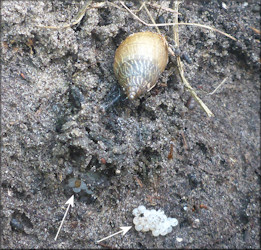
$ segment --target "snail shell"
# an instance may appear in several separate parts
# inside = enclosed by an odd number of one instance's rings
[[[168,48],[167,43],[165,39],[162,35],[156,33],[148,32],[140,32],[131,35],[124,40],[116,50],[113,68],[117,79],[123,90],[126,94],[128,98],[132,100],[140,96],[146,92],[151,90],[155,86],[158,79],[160,75],[164,70],[168,62]]]

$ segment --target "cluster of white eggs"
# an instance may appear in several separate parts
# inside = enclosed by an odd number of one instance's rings
[[[164,236],[172,231],[172,227],[177,226],[179,221],[175,218],[167,218],[167,217],[162,210],[160,210],[156,211],[155,209],[151,210],[147,210],[145,206],[138,206],[140,207],[134,209],[132,213],[135,217],[134,216],[133,222],[135,225],[135,229],[138,231],[146,232],[150,230],[152,231],[152,235],[156,237],[160,235]]]

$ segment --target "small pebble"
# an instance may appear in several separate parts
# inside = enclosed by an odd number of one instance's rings
[[[192,227],[195,228],[199,228],[200,226],[200,220],[199,219],[195,219],[192,224]]]
[[[222,8],[226,9],[227,10],[228,9],[226,4],[223,2],[222,3]]]
[[[116,170],[115,172],[117,176],[118,175],[121,174],[121,170],[117,169]]]
[[[183,238],[177,237],[176,240],[178,242],[182,242],[183,240]]]

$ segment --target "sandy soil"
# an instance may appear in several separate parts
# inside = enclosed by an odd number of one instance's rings
[[[213,26],[236,37],[236,42],[222,35],[196,27],[179,26],[181,58],[189,57],[191,61],[183,59],[186,78],[215,116],[209,119],[200,107],[190,96],[176,72],[175,58],[171,58],[156,87],[146,95],[132,103],[127,100],[120,102],[104,113],[101,109],[117,95],[119,87],[112,68],[116,48],[130,34],[144,30],[156,31],[151,27],[146,27],[121,8],[109,4],[99,8],[90,7],[79,24],[62,30],[40,28],[36,25],[48,25],[61,26],[71,22],[83,5],[84,1],[2,1],[1,37],[2,55],[1,96],[2,102],[1,227],[1,248],[197,248],[260,248],[260,80],[259,76],[260,62],[259,54],[260,50],[260,6],[259,1],[184,1],[180,6],[180,22],[193,22]],[[99,246],[96,241],[118,231],[120,226],[133,226],[132,210],[139,205],[163,210],[167,216],[179,219],[179,225],[168,235],[155,238],[150,233],[137,232],[133,227],[124,237],[118,235],[105,241]],[[66,209],[65,201],[75,194],[75,207],[70,210],[58,238],[53,241]],[[174,21],[171,13],[148,6],[154,18],[158,16],[166,22]],[[168,38],[173,36],[171,26],[160,29]],[[141,19],[151,22],[143,9],[138,14]],[[209,95],[226,77],[226,83],[212,95]],[[139,4],[129,1],[128,5],[133,10],[139,9]],[[170,1],[157,1],[163,6],[168,7]]]

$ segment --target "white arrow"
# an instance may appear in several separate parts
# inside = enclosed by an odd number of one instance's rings
[[[118,234],[122,233],[122,237],[123,236],[132,228],[132,226],[128,226],[126,227],[120,227],[121,230],[122,228],[122,230],[115,233],[102,239],[96,242],[98,243],[105,240]]]
[[[55,237],[55,241],[56,241],[62,226],[66,216],[69,210],[70,206],[74,207],[74,195],[72,195],[65,204],[68,204],[68,206],[63,218],[59,228]]]

